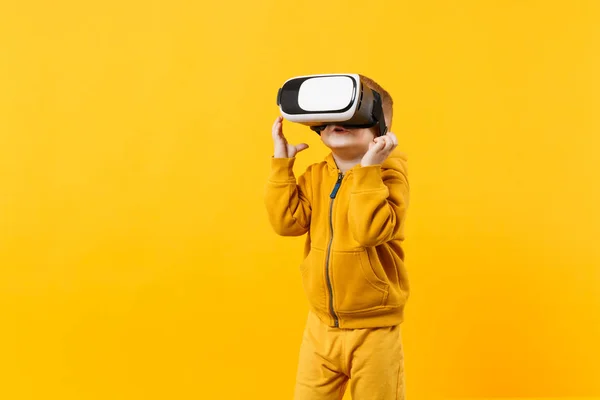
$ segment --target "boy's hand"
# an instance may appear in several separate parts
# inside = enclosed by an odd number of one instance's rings
[[[382,164],[396,147],[397,147],[398,143],[396,136],[392,132],[388,132],[386,135],[375,138],[374,141],[369,144],[369,149],[360,162],[362,167],[373,165]]]
[[[296,145],[289,144],[286,139],[282,131],[282,125],[283,119],[280,115],[275,121],[272,128],[272,135],[274,143],[274,158],[293,158],[299,152],[308,148],[309,147],[307,144],[303,143]]]

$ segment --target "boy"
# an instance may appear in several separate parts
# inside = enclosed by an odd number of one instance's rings
[[[296,180],[293,170],[296,154],[308,148],[307,144],[290,145],[283,134],[281,116],[273,124],[274,155],[271,161],[271,171],[266,187],[265,201],[271,225],[279,235],[290,236],[307,235],[303,261],[300,270],[310,309],[300,349],[295,391],[295,400],[341,400],[349,382],[353,400],[404,400],[404,361],[400,329],[409,289],[402,247],[404,224],[408,202],[409,187],[406,172],[406,156],[395,151],[398,143],[395,135],[389,131],[393,114],[393,102],[389,93],[371,79],[361,75],[361,82],[381,95],[388,134],[377,137],[376,128],[346,128],[341,125],[328,125],[320,134],[322,141],[331,151],[323,162],[313,164]]]

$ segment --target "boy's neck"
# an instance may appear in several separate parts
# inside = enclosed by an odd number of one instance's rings
[[[339,154],[332,152],[333,157],[339,170],[344,174],[353,167],[361,162],[362,158],[362,155],[354,156],[351,155]]]

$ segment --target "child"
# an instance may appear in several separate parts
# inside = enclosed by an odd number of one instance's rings
[[[388,134],[377,137],[377,128],[346,128],[341,125],[328,125],[320,134],[322,142],[331,150],[324,161],[310,165],[297,181],[292,170],[296,154],[309,147],[305,144],[293,145],[288,143],[282,132],[282,117],[277,118],[272,129],[274,152],[265,197],[270,222],[278,235],[295,236],[307,234],[304,256],[300,269],[304,289],[308,298],[310,309],[300,349],[295,391],[295,400],[341,400],[349,382],[353,400],[404,400],[404,360],[400,328],[409,291],[402,245],[409,190],[405,155],[395,150],[398,143],[395,135],[388,130],[392,122],[393,102],[389,93],[372,80],[361,75],[361,82],[381,95]]]

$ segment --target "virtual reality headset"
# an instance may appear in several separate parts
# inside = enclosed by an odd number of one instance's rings
[[[277,103],[284,118],[290,121],[306,125],[319,134],[328,125],[337,125],[349,128],[363,128],[378,127],[378,136],[386,135],[387,130],[382,107],[381,95],[376,91],[371,89],[361,81],[360,74],[320,74],[294,77],[287,80],[279,90],[277,97]]]

